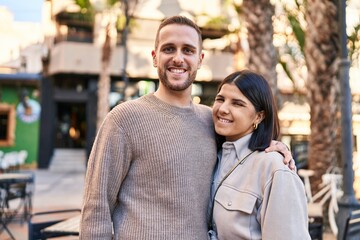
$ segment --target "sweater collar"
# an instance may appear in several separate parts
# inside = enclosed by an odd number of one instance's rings
[[[145,99],[158,107],[159,107],[169,112],[175,113],[186,114],[194,114],[194,105],[191,101],[190,106],[186,107],[179,107],[175,106],[163,101],[158,98],[152,93],[151,93],[144,96]]]

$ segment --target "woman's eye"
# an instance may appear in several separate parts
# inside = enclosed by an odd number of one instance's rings
[[[243,104],[238,102],[234,102],[233,105],[236,106],[243,106]]]

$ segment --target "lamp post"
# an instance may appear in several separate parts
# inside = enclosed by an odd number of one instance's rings
[[[352,105],[350,85],[349,82],[349,74],[350,62],[348,58],[346,24],[346,0],[339,0],[338,8],[339,12],[339,27],[340,49],[340,61],[339,72],[341,96],[341,133],[342,147],[341,151],[343,175],[343,195],[339,201],[339,211],[336,217],[336,221],[339,229],[337,237],[338,240],[343,239],[345,224],[350,212],[354,209],[360,208],[360,205],[355,196],[354,189],[353,190],[354,174],[352,160],[353,160],[352,123],[352,110],[351,105]]]

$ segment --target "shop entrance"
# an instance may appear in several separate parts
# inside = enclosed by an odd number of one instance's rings
[[[77,103],[61,102],[56,103],[56,125],[55,144],[55,148],[85,148],[86,144],[86,103]]]

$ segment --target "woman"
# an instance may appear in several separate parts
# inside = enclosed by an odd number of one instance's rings
[[[225,141],[222,145],[222,150],[219,154],[221,158],[215,171],[212,192],[213,201],[212,210],[212,228],[216,233],[218,239],[254,239],[279,240],[283,239],[302,240],[310,239],[308,227],[307,204],[303,184],[295,171],[291,171],[283,162],[283,156],[277,152],[265,152],[271,141],[279,136],[279,123],[275,103],[269,85],[263,77],[253,72],[243,70],[232,74],[225,78],[220,85],[213,107],[213,120],[217,134],[224,137]]]

